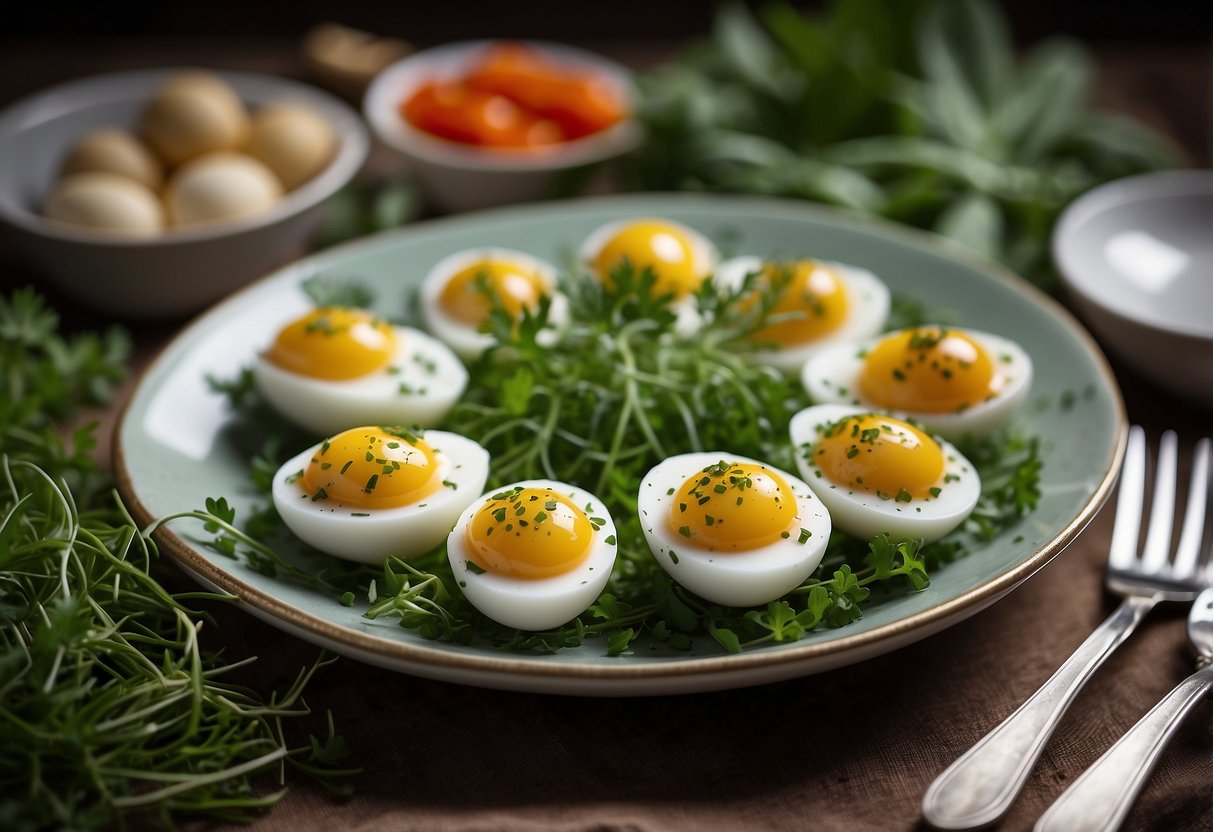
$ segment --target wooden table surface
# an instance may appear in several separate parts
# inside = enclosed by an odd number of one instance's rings
[[[880,830],[917,828],[921,794],[933,777],[1048,676],[1112,608],[1100,582],[1112,518],[1106,509],[1060,557],[995,606],[923,642],[859,665],[752,690],[635,700],[584,700],[487,691],[399,676],[345,660],[317,677],[307,699],[315,709],[332,708],[365,776],[351,802],[339,805],[304,782],[253,826],[266,829],[637,830],[680,829],[763,829]],[[1180,613],[1152,618],[1109,663],[1075,704],[1000,830],[1026,829],[1057,794],[1190,669]],[[61,80],[117,69],[176,64],[253,70],[305,77],[295,42],[263,39],[182,40],[29,41],[0,49],[0,106]],[[1100,101],[1138,116],[1176,140],[1197,166],[1210,164],[1210,63],[1204,47],[1098,44]],[[1128,821],[1129,829],[1192,830],[1213,828],[1213,707],[1204,705],[1185,724]],[[290,674],[316,651],[235,610],[221,614],[218,638],[233,658],[260,653],[268,677]],[[1115,363],[1131,419],[1156,435],[1168,426],[1181,429],[1186,445],[1213,427],[1212,415],[1157,390]],[[166,325],[134,328],[136,373],[179,327]],[[601,48],[638,67],[670,53],[671,45],[635,42],[603,44]],[[0,289],[40,280],[6,243],[0,245]],[[71,326],[97,326],[97,316],[58,299]]]

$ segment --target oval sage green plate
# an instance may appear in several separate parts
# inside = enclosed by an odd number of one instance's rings
[[[259,498],[248,482],[246,456],[236,448],[240,422],[204,381],[208,374],[229,378],[267,344],[280,325],[309,306],[298,284],[315,274],[359,280],[377,291],[376,312],[395,317],[404,309],[420,279],[436,261],[459,249],[481,246],[511,246],[558,262],[598,224],[627,216],[663,216],[686,223],[737,253],[816,257],[854,264],[877,272],[896,292],[950,313],[950,322],[1011,336],[1028,350],[1037,368],[1033,391],[1020,416],[1029,432],[1041,437],[1044,465],[1040,506],[983,548],[933,572],[930,588],[871,606],[861,619],[843,628],[816,631],[795,643],[770,644],[731,656],[706,637],[687,652],[637,650],[635,654],[607,658],[602,638],[548,655],[519,654],[426,640],[388,620],[364,620],[359,605],[344,607],[331,595],[286,579],[268,577],[204,547],[202,526],[189,519],[156,533],[162,548],[204,585],[239,596],[248,611],[279,628],[342,654],[395,670],[443,680],[507,689],[585,695],[636,695],[692,692],[752,685],[830,669],[890,651],[945,628],[992,603],[1044,565],[1077,535],[1107,497],[1116,475],[1126,435],[1123,405],[1113,376],[1091,338],[1057,303],[1016,277],[929,235],[886,224],[861,222],[801,203],[725,197],[642,195],[514,207],[424,223],[340,246],[295,263],[240,292],[196,320],[175,339],[144,375],[116,431],[115,462],[121,493],[141,522],[203,506],[206,497],[225,496],[243,517]]]

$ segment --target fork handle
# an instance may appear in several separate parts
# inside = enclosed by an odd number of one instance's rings
[[[1061,717],[1085,682],[1102,663],[1133,631],[1141,620],[1158,603],[1155,597],[1129,596],[1027,701],[959,758],[931,784],[923,798],[923,818],[935,828],[949,830],[972,829],[992,823],[1005,813],[1020,790]]]
[[[1213,667],[1208,667],[1193,674],[1175,688],[1062,793],[1036,824],[1034,832],[1089,832],[1118,829],[1153,769],[1163,749],[1184,718],[1213,684]]]

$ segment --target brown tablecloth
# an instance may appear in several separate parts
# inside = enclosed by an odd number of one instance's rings
[[[679,830],[892,830],[918,828],[921,795],[934,776],[1032,692],[1113,608],[1101,580],[1112,515],[1106,509],[1077,541],[1036,576],[989,609],[927,640],[859,665],[765,687],[692,696],[636,699],[580,699],[481,690],[389,673],[345,659],[319,672],[306,696],[313,709],[331,709],[363,773],[353,799],[337,803],[316,787],[297,779],[285,801],[254,823],[254,829],[301,831],[319,829],[593,832]],[[1157,612],[1098,674],[1067,714],[1020,798],[998,829],[1027,830],[1052,799],[1193,666],[1185,645],[1182,609]],[[73,75],[131,66],[184,62],[291,72],[297,69],[287,44],[177,44],[172,47],[107,44],[32,44],[0,56],[0,101]],[[1203,55],[1139,50],[1103,53],[1103,96],[1177,136],[1197,160],[1207,162],[1208,88],[1190,84],[1194,69],[1209,78]],[[1127,829],[1176,831],[1213,829],[1213,706],[1205,702],[1181,729],[1129,817]],[[206,637],[234,658],[260,654],[257,684],[281,687],[317,650],[235,610],[222,610]],[[1131,418],[1157,433],[1166,427],[1182,428],[1187,443],[1211,428],[1210,415],[1156,392],[1119,367]],[[173,333],[170,327],[136,331],[140,365]],[[7,285],[33,277],[2,250]]]

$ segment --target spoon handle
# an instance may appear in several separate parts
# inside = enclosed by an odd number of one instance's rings
[[[1149,776],[1161,752],[1185,716],[1213,684],[1213,666],[1195,672],[1176,687],[1061,794],[1036,824],[1034,832],[1093,832],[1097,830],[1114,830],[1119,827]]]
[[[1128,636],[1157,601],[1153,597],[1129,596],[1083,643],[1033,695],[936,778],[923,797],[923,817],[935,828],[949,830],[973,829],[992,823],[1004,814],[1018,794],[1062,715],[1089,677]]]

